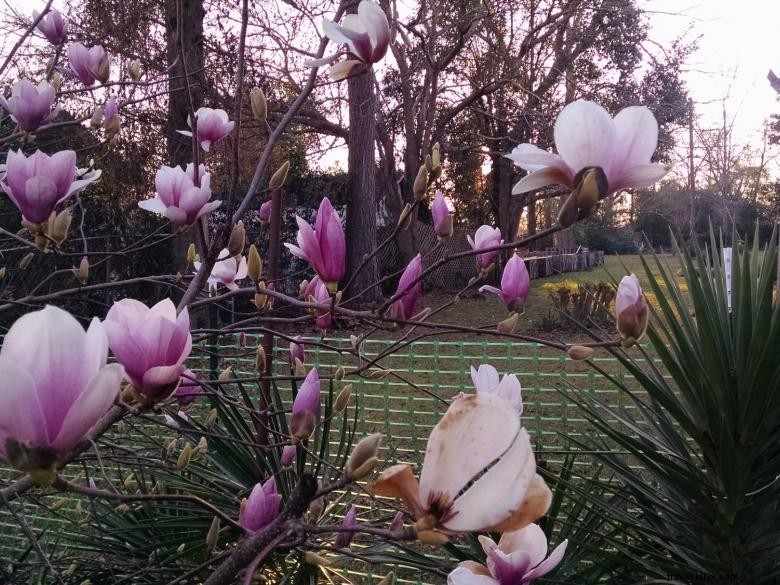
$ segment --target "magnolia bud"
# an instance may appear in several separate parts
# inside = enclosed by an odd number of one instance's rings
[[[2,267],[1,269],[0,267],[0,280],[4,278],[6,275],[6,267]]]
[[[336,371],[334,375],[334,380],[339,381],[343,379],[345,375],[345,370],[343,367],[339,367]]]
[[[183,552],[184,551],[186,547],[186,543],[181,543],[177,548],[176,550],[179,554]]]
[[[255,245],[250,245],[247,262],[247,273],[250,279],[255,282],[259,281],[262,274],[263,266],[263,261]]]
[[[431,155],[429,154],[430,155],[426,155],[424,162],[425,167],[428,172],[430,173],[433,169],[433,165]]]
[[[228,381],[234,377],[232,368],[229,366],[223,370],[218,376],[218,381],[220,382],[224,382]]]
[[[231,232],[228,243],[227,248],[231,256],[240,256],[243,252],[245,245],[246,234],[243,222],[240,219],[234,226]]]
[[[379,583],[376,584],[378,585],[391,585],[393,584],[395,580],[395,576],[394,572],[391,571],[391,572],[381,579]]]
[[[89,277],[89,271],[90,265],[87,256],[83,256],[78,267],[72,267],[73,276],[83,284],[85,284]]]
[[[188,247],[186,258],[187,264],[191,264],[196,261],[197,256],[196,249],[194,243],[190,243]]]
[[[374,433],[361,439],[352,451],[345,467],[346,474],[353,479],[360,479],[370,473],[377,462],[377,456],[381,442],[382,435],[378,433]]]
[[[435,169],[441,165],[440,154],[440,145],[438,142],[433,145],[431,152],[431,158],[433,169]]]
[[[62,81],[62,77],[60,73],[55,71],[51,78],[50,84],[58,93],[60,90]]]
[[[416,200],[422,200],[425,196],[428,184],[428,171],[423,164],[419,169],[413,185],[413,193]]]
[[[513,332],[519,320],[520,314],[518,313],[514,313],[510,316],[499,323],[497,327],[497,332],[506,334]]]
[[[204,455],[208,453],[208,442],[205,436],[199,440],[198,444],[195,449],[195,452],[200,455]]]
[[[425,530],[417,533],[417,537],[418,541],[424,544],[435,545],[443,545],[449,543],[449,538],[444,534],[440,532],[433,530]]]
[[[177,441],[175,438],[170,440],[170,441],[165,448],[167,456],[172,456],[175,451],[177,445]]]
[[[34,257],[34,253],[30,252],[22,258],[19,264],[19,268],[21,269],[25,269],[29,266],[32,261]]]
[[[140,60],[136,59],[131,64],[129,68],[129,72],[130,76],[133,81],[138,81],[141,77],[142,72],[141,68],[141,64]]]
[[[218,415],[218,411],[216,409],[212,408],[209,412],[204,421],[204,427],[208,428],[212,427],[215,423],[217,419]]]
[[[390,374],[390,370],[374,370],[369,373],[369,378],[373,380],[379,380],[384,378]]]
[[[97,106],[94,110],[90,120],[90,126],[94,129],[98,129],[102,127],[103,119],[103,111],[104,111],[102,106]]]
[[[567,353],[570,358],[576,361],[584,360],[589,358],[594,352],[592,348],[579,345],[574,345],[567,348]]]
[[[306,370],[304,365],[299,358],[295,357],[294,372],[295,377],[300,378],[305,378],[307,374],[306,375]]]
[[[48,235],[57,245],[61,245],[66,239],[72,220],[72,214],[69,209],[67,209],[56,215],[53,221],[50,221],[48,225]]]
[[[347,383],[342,389],[337,396],[334,402],[333,407],[334,412],[339,413],[346,409],[347,406],[351,397],[351,393],[352,385]]]
[[[95,76],[97,80],[104,84],[107,82],[110,76],[110,58],[105,58],[101,64]]]
[[[266,97],[262,89],[257,86],[250,91],[250,103],[253,114],[256,119],[261,122],[265,122],[267,118],[267,104]]]
[[[269,189],[273,191],[279,189],[284,185],[289,169],[290,165],[290,161],[285,161],[283,165],[273,174],[269,182]]]
[[[138,488],[138,483],[136,479],[135,480],[134,475],[135,474],[131,473],[124,479],[123,483],[124,487],[129,491],[133,491]]]
[[[266,364],[267,366],[266,357],[266,353],[262,345],[257,346],[256,359],[256,371],[262,375],[266,370]]]
[[[399,230],[406,230],[409,226],[411,222],[411,217],[412,207],[408,202],[404,207],[399,217],[398,224]]]
[[[121,503],[116,506],[115,506],[114,510],[118,513],[123,514],[129,511],[129,505],[125,503]]]
[[[182,470],[188,466],[191,460],[192,455],[193,451],[191,443],[186,442],[184,447],[180,453],[177,460],[176,466],[177,470]]]
[[[218,542],[221,522],[219,516],[214,516],[206,537],[206,548],[209,552],[215,548]]]
[[[311,551],[305,551],[305,563],[316,566],[322,566],[326,567],[331,565],[331,562],[317,554]]]

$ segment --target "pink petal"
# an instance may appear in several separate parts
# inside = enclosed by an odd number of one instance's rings
[[[561,561],[567,548],[568,540],[564,540],[559,546],[555,548],[548,558],[526,574],[526,578],[529,582],[546,574],[553,570]]]
[[[447,584],[450,585],[500,585],[499,581],[488,576],[480,575],[473,573],[465,567],[458,567],[448,575]]]
[[[7,438],[13,438],[19,441],[26,441],[39,446],[49,446],[49,439],[46,422],[44,418],[35,383],[30,375],[12,359],[0,354],[0,377],[3,381],[3,388],[0,394],[0,457],[4,457],[6,451],[5,444]]]
[[[611,180],[609,185],[610,191],[618,191],[623,189],[634,188],[639,189],[649,187],[655,184],[668,173],[668,169],[664,165],[656,164],[646,164],[625,169],[622,173]]]
[[[528,143],[523,143],[514,148],[506,157],[525,170],[531,172],[541,170],[547,167],[557,167],[562,169],[566,168],[566,164],[560,156],[543,150],[536,146]]]
[[[524,551],[529,554],[531,561],[531,566],[534,567],[544,560],[547,554],[548,542],[543,530],[537,524],[533,523],[521,529],[514,531],[506,532],[502,535],[498,545],[501,550],[506,554],[511,554],[516,551]]]
[[[655,117],[647,107],[641,106],[632,106],[621,110],[614,118],[614,124],[616,132],[616,140],[611,170],[607,172],[610,178],[619,175],[627,169],[631,167],[648,164],[657,147],[658,139],[658,124]]]

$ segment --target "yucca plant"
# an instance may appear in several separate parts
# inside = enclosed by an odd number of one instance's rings
[[[595,510],[625,531],[625,542],[613,542],[614,551],[624,559],[620,582],[699,582],[704,578],[744,584],[770,584],[780,582],[780,478],[780,309],[773,295],[777,258],[777,233],[762,250],[756,237],[750,246],[733,234],[733,256],[730,278],[723,260],[723,239],[712,234],[706,247],[695,244],[688,250],[676,245],[685,287],[681,285],[672,269],[658,257],[644,257],[642,282],[656,297],[647,334],[650,343],[637,349],[610,349],[634,380],[624,380],[591,364],[615,384],[635,408],[617,410],[584,389],[567,391],[583,409],[598,435],[577,441],[615,475],[603,484],[603,497],[593,497],[593,490],[584,490]]]

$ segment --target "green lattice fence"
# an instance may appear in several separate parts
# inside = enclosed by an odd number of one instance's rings
[[[473,392],[468,368],[489,362],[500,371],[517,374],[522,383],[525,406],[523,420],[541,457],[553,464],[562,462],[567,448],[565,437],[578,436],[588,432],[588,425],[565,395],[571,385],[599,394],[600,398],[619,409],[631,409],[612,385],[586,365],[569,360],[563,353],[534,344],[516,343],[422,341],[406,346],[378,363],[393,373],[383,378],[349,377],[360,408],[358,436],[381,431],[385,436],[383,451],[386,465],[401,462],[421,463],[428,434],[446,408],[446,402],[459,392]],[[337,350],[349,347],[349,339],[326,339],[329,349],[314,347],[307,348],[307,366],[317,366],[323,373],[334,372],[341,365],[348,371],[361,364],[354,357]],[[67,539],[68,519],[77,501],[70,499],[55,514],[42,518],[33,505],[27,504],[24,510],[27,520],[37,528],[47,527],[44,544],[47,538]],[[231,364],[239,376],[254,376],[254,339],[248,339],[246,348],[225,344],[218,348],[220,369]],[[27,544],[17,525],[6,511],[0,512],[0,564],[18,557]],[[368,340],[362,343],[362,361],[374,359],[392,345],[392,340]],[[594,358],[602,367],[622,377],[617,362],[606,353]],[[387,516],[390,509],[379,509],[366,498],[358,502],[365,512]],[[191,361],[198,369],[207,370],[209,362],[206,351]],[[580,466],[591,465],[586,457],[575,462]],[[12,476],[11,471],[0,469],[0,478]],[[421,583],[415,577],[400,580],[406,583]],[[125,435],[124,441],[132,445],[133,435]],[[334,429],[332,441],[339,440]]]

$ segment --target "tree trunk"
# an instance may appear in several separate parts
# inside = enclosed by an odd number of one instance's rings
[[[368,261],[356,275],[355,271],[363,264],[365,258],[375,250],[377,243],[377,219],[375,153],[376,129],[376,102],[373,73],[369,72],[348,79],[349,109],[349,154],[348,159],[350,191],[347,206],[346,234],[347,240],[347,274],[352,281],[348,294],[357,294],[378,281],[378,264],[376,256]],[[360,303],[377,303],[381,298],[381,292],[377,286],[361,295]]]

